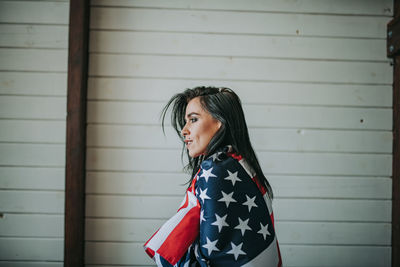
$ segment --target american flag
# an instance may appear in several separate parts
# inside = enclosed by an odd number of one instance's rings
[[[232,147],[227,147],[224,152],[219,152],[211,156],[202,162],[201,167],[187,191],[184,199],[177,213],[164,224],[144,245],[146,253],[154,259],[158,266],[222,266],[226,267],[241,266],[265,267],[269,266],[280,267],[282,262],[274,227],[274,218],[270,199],[264,187],[256,183],[255,174],[242,157],[232,152]]]

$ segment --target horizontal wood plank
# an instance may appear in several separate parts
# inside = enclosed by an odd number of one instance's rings
[[[298,267],[302,266],[319,267],[323,266],[336,267],[342,266],[363,267],[386,267],[390,266],[390,253],[391,249],[389,246],[385,247],[363,246],[359,247],[355,246],[322,246],[280,245],[284,266]],[[120,243],[86,242],[85,257],[85,264],[128,265],[136,265],[143,266],[154,265],[154,262],[143,252],[143,243]]]
[[[42,190],[64,190],[65,186],[65,168],[58,168],[18,167],[0,167],[0,188],[7,189],[19,189]]]
[[[182,92],[187,88],[193,88],[197,86],[205,86],[228,87],[233,89],[238,95],[243,103],[262,104],[282,104],[305,105],[344,106],[387,107],[392,107],[392,87],[389,85],[366,85],[332,84],[292,83],[258,82],[252,81],[221,81],[199,80],[165,79],[111,78],[100,78],[90,77],[88,80],[88,100],[125,100],[152,102],[161,102],[166,103],[174,94]]]
[[[198,33],[146,32],[95,31],[92,31],[90,37],[90,52],[103,53],[149,54],[215,56],[262,57],[274,58],[305,59],[360,60],[370,60],[387,61],[385,40],[379,39],[374,40],[368,39],[349,39],[310,37],[304,38],[284,36],[274,36],[214,34]]]
[[[192,79],[218,79],[231,80],[274,81],[316,82],[335,83],[391,84],[393,78],[391,74],[393,69],[389,62],[351,62],[329,61],[289,60],[254,58],[220,57],[201,57],[179,56],[100,54],[92,54],[89,59],[90,64],[89,75],[93,76],[118,77],[145,77]]]
[[[259,152],[258,155],[262,168],[267,175],[274,174],[339,175],[378,176],[390,176],[392,171],[392,158],[390,154],[386,155],[380,154],[358,154],[328,153],[264,152]],[[180,172],[184,166],[180,159],[180,150],[125,149],[97,148],[99,149],[89,148],[87,151],[87,159],[86,166],[87,170],[132,171],[165,172]]]
[[[391,20],[390,16],[386,17],[351,16],[341,15],[332,16],[328,15],[323,15],[276,13],[246,12],[215,11],[181,10],[170,10],[138,8],[117,8],[109,7],[105,8],[95,7],[91,7],[91,20],[90,25],[91,29],[158,31],[198,32],[256,34],[281,35],[318,36],[386,38],[386,24]]]
[[[39,167],[65,167],[65,144],[22,144],[4,143],[0,143],[0,149],[3,153],[0,153],[0,165],[10,166]]]
[[[277,197],[296,198],[328,198],[371,199],[383,199],[390,200],[392,195],[392,182],[390,177],[356,177],[306,176],[281,176],[271,175],[266,177],[270,182],[274,190],[274,195]]]
[[[9,237],[11,238],[1,237],[0,240],[0,258],[3,260],[19,260],[46,261],[63,261],[63,239],[57,238],[46,239],[44,238],[17,238]]]
[[[68,26],[50,25],[22,25],[0,24],[0,46],[4,47],[33,48],[42,48],[65,49],[68,47],[67,41],[68,41]]]
[[[0,94],[17,95],[31,95],[62,96],[66,97],[67,74],[61,73],[41,73],[19,72],[10,72],[0,72]]]
[[[36,261],[26,262],[28,261],[1,261],[0,259],[0,267],[63,267],[64,265],[63,261],[57,262]]]
[[[289,245],[287,246],[281,246],[282,258],[286,259],[285,266],[292,267],[302,266],[315,267],[351,266],[358,267],[389,267],[391,263],[391,246],[370,246],[372,247],[364,246],[299,246]]]
[[[345,245],[383,245],[390,246],[391,236],[391,225],[387,223],[360,223],[338,222],[293,222],[277,221],[275,225],[278,239],[280,244],[336,245],[338,244]],[[85,230],[85,241],[124,242],[146,242],[166,220],[144,219],[86,219]]]
[[[274,200],[274,212],[276,220],[305,221],[346,221],[369,222],[391,222],[391,200],[357,200],[335,199],[282,199],[278,198]],[[86,200],[86,217],[93,217],[124,218],[142,218],[163,219],[168,218],[175,214],[183,197],[163,196],[127,196],[87,195]]]
[[[285,129],[263,128],[250,128],[249,131],[251,141],[256,150],[282,151],[327,152],[352,152],[375,153],[391,153],[392,149],[392,133],[389,131],[352,131],[305,129]],[[89,124],[87,128],[87,147],[93,147],[150,148],[171,148],[180,149],[183,144],[174,130],[170,127],[165,127],[165,136],[163,133],[160,126],[153,125],[123,125]],[[0,120],[0,126],[4,124]]]
[[[28,96],[2,96],[0,99],[0,118],[13,119],[39,119],[66,120],[66,101],[67,101],[65,97],[50,97]]]
[[[14,71],[55,72],[66,72],[67,68],[67,50],[27,49],[0,48],[0,56],[2,59],[0,62],[0,71]],[[2,3],[0,0],[0,4]]]
[[[358,129],[381,130],[392,130],[392,110],[385,108],[361,108],[329,107],[266,105],[250,105],[243,105],[248,127],[303,128],[326,129]],[[161,123],[160,116],[164,103],[144,102],[98,101],[89,101],[87,107],[87,123],[93,123],[134,124],[157,125]],[[0,108],[0,114],[6,114],[10,116],[29,116],[27,115],[17,115],[7,114],[12,112],[7,109]],[[168,118],[165,124],[169,124]]]
[[[3,214],[3,216],[0,220],[0,236],[5,237],[33,237],[44,238],[48,237],[55,238],[64,238],[64,215],[24,214]]]
[[[4,119],[0,121],[0,140],[3,142],[27,142],[50,143],[65,143],[66,128],[65,121],[51,121],[29,120],[8,120]]]
[[[181,196],[185,191],[188,186],[184,184],[189,180],[190,176],[189,174],[181,173],[145,173],[141,172],[137,173],[127,172],[94,172],[90,171],[86,173],[86,194],[118,194],[141,195],[156,195],[160,194],[162,195]]]
[[[0,12],[0,22],[5,23],[21,23],[44,24],[57,24],[68,25],[69,17],[68,18],[69,2],[49,1],[0,1],[0,10],[4,10],[7,12]]]
[[[386,199],[391,200],[391,181],[390,177],[342,177],[320,176],[286,176],[268,175],[267,178],[273,188],[275,197],[306,198],[323,198]],[[118,172],[88,172],[86,178],[86,194],[115,194],[138,195],[166,195],[179,196],[183,194],[187,186],[185,184],[189,179],[190,175],[181,173],[152,173]]]
[[[64,211],[64,192],[57,192],[23,191],[14,191],[9,190],[5,191],[0,191],[0,210],[5,213],[9,212],[16,213],[39,213],[58,214],[62,214]]]
[[[313,13],[344,14],[383,15],[390,15],[393,13],[391,0],[385,0],[377,2],[372,0],[367,1],[359,0],[352,0],[351,4],[346,1],[336,1],[334,5],[327,1],[313,0],[315,1],[306,1],[302,0],[293,2],[289,2],[276,0],[253,0],[244,2],[239,0],[222,0],[217,1],[209,0],[198,1],[194,0],[185,1],[181,0],[172,0],[168,1],[158,0],[148,0],[144,1],[140,0],[91,0],[91,6],[130,7],[135,7],[164,8],[169,9],[173,8],[180,9],[189,9],[193,10],[200,9],[214,10],[255,11],[274,12]]]

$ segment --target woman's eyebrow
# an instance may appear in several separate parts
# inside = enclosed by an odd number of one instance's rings
[[[201,114],[194,112],[192,112],[188,114],[187,113],[186,118],[188,118],[194,115],[199,115]]]

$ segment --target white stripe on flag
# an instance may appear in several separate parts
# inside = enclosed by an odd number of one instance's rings
[[[163,225],[153,237],[149,241],[146,246],[147,247],[151,249],[155,252],[159,249],[170,234],[175,228],[183,219],[189,211],[193,208],[197,206],[197,199],[194,194],[189,191],[186,192],[186,193],[188,197],[188,206],[185,208],[180,210]],[[185,198],[186,200],[186,195]]]
[[[276,235],[272,243],[262,252],[255,258],[249,262],[244,265],[241,266],[243,267],[277,267],[279,262],[279,255],[277,247]]]

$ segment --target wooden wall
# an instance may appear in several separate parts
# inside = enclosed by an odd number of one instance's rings
[[[181,200],[187,175],[183,174],[178,140],[169,127],[165,138],[159,125],[160,110],[172,94],[197,85],[227,86],[233,88],[242,99],[253,143],[263,168],[275,191],[274,207],[277,232],[285,266],[391,266],[391,188],[392,162],[392,66],[386,56],[386,24],[392,17],[392,1],[257,1],[230,1],[92,0],[91,7],[88,101],[85,263],[89,266],[142,266],[154,264],[143,251],[142,245],[159,226],[175,212]]]
[[[65,137],[68,25],[69,5],[67,1],[0,1],[0,207],[0,266],[44,266],[63,266],[64,209]]]

